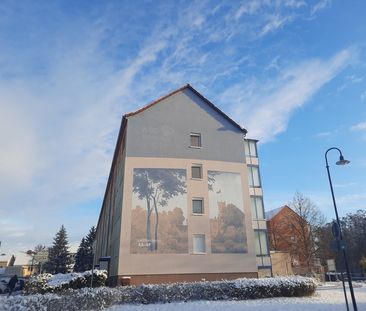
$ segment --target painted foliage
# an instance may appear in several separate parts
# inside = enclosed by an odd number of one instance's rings
[[[142,168],[136,168],[133,172],[133,188],[131,232],[131,253],[188,253],[187,207],[186,186],[186,170],[182,169]]]
[[[241,181],[241,175],[238,173],[215,171],[208,171],[209,205],[211,240],[211,253],[247,253],[247,239],[245,225],[245,216],[243,206],[243,197]]]

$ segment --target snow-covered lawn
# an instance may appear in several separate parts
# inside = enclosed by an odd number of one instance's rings
[[[114,306],[105,310],[112,311],[197,311],[220,311],[218,310],[233,311],[255,310],[262,311],[276,311],[280,310],[289,311],[342,311],[346,310],[345,301],[342,286],[334,286],[334,283],[328,286],[320,287],[313,296],[300,298],[275,298],[251,300],[239,301],[202,301],[182,303],[159,304],[143,305],[126,305]],[[366,283],[361,286],[354,289],[359,311],[366,311]],[[352,306],[351,297],[348,298],[350,310],[353,310]]]

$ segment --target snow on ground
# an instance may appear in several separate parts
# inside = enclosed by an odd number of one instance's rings
[[[244,311],[244,310],[273,311],[283,310],[288,311],[342,311],[346,310],[343,288],[339,286],[330,285],[319,288],[314,295],[310,297],[294,298],[273,298],[252,300],[240,301],[202,301],[182,303],[159,304],[143,305],[122,305],[116,306],[106,309],[108,311],[192,311]],[[359,311],[366,311],[366,284],[362,284],[364,286],[355,288],[355,295]],[[350,310],[353,310],[350,294],[348,299]]]

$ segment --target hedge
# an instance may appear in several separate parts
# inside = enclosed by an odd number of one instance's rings
[[[308,296],[313,294],[316,288],[315,282],[312,278],[296,277],[281,277],[279,278],[255,279],[240,279],[229,281],[225,281],[186,283],[132,286],[112,288],[105,287],[93,288],[84,288],[76,290],[70,289],[66,289],[56,294],[41,294],[25,296],[15,296],[5,300],[4,310],[22,310],[22,307],[26,307],[26,310],[47,310],[58,311],[67,310],[71,311],[82,310],[100,310],[116,304],[141,304],[183,302],[202,300],[241,300],[276,297],[293,297]]]
[[[91,271],[85,271],[87,272],[80,273],[58,274],[54,275],[46,273],[38,275],[33,277],[25,284],[24,293],[27,295],[34,294],[57,293],[61,293],[70,289],[78,289],[90,286],[92,273]],[[107,278],[107,271],[101,270],[94,270],[93,275],[93,287],[104,286],[106,282]]]

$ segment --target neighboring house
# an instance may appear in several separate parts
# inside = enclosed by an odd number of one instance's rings
[[[5,275],[12,276],[15,274],[19,277],[28,277],[32,275],[40,273],[38,267],[30,265],[26,264],[28,265],[15,265],[6,267],[4,273]]]
[[[8,263],[8,260],[0,260],[0,268],[4,268],[7,267]]]
[[[187,85],[134,112],[123,116],[108,182],[97,227],[94,262],[97,266],[108,267],[111,284],[130,284],[231,279],[241,277],[254,277],[271,274],[271,269],[260,179],[256,140],[245,139],[246,131],[189,85]]]
[[[267,225],[271,251],[280,252],[288,252],[290,255],[292,268],[295,274],[305,274],[310,271],[309,262],[312,254],[310,242],[310,227],[304,219],[299,216],[296,212],[292,210],[289,206],[286,205],[279,208],[266,212]]]

